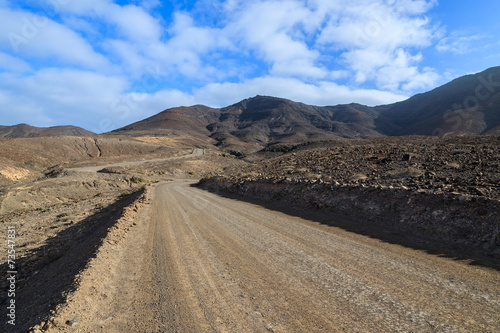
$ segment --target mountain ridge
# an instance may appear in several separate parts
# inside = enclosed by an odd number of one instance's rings
[[[500,67],[493,67],[479,73],[462,76],[427,92],[419,94],[397,103],[372,107],[356,103],[325,106],[315,106],[276,97],[258,95],[222,108],[212,108],[200,105],[168,109],[143,121],[137,122],[111,132],[109,134],[154,135],[164,131],[175,136],[175,130],[180,130],[185,135],[206,136],[218,146],[225,148],[236,145],[261,147],[271,143],[339,138],[363,138],[385,136],[418,135],[440,136],[453,135],[500,135]]]
[[[64,126],[42,127],[37,127],[33,126],[23,123],[11,126],[0,126],[0,139],[32,138],[37,137],[65,136],[93,136],[98,134],[86,130],[80,127],[70,125]]]
[[[184,137],[205,145],[214,145],[224,149],[255,150],[270,144],[311,141],[340,138],[363,138],[387,136],[418,135],[438,136],[469,135],[500,135],[500,67],[492,67],[482,72],[459,77],[441,86],[424,93],[417,94],[404,101],[391,104],[371,107],[357,103],[323,106],[310,105],[282,98],[258,95],[221,108],[215,108],[203,105],[184,106],[171,108],[147,118],[107,133],[112,135]],[[31,137],[65,135],[87,136],[96,134],[74,126],[61,126],[46,128],[38,128],[23,124],[12,126],[0,126],[0,138]]]
[[[200,105],[167,109],[145,120],[134,123],[109,133],[137,136],[149,135],[192,136],[222,148],[233,149],[258,149],[269,144],[310,141],[340,138],[363,138],[387,136],[416,135],[441,136],[458,135],[500,135],[500,67],[493,67],[482,72],[461,77],[428,92],[419,94],[397,103],[372,107],[356,103],[325,106],[315,106],[276,97],[258,95],[222,108],[212,108]]]

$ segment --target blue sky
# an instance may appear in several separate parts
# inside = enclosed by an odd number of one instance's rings
[[[475,1],[393,0],[222,0],[176,1],[138,0],[134,1],[90,0],[22,0],[14,1],[0,0],[0,125],[27,123],[35,126],[76,125],[99,133],[108,131],[147,117],[173,106],[203,104],[215,107],[226,106],[257,94],[275,96],[315,105],[331,105],[354,102],[371,105],[392,103],[443,84],[457,77],[500,65],[499,19],[500,2],[492,0]]]

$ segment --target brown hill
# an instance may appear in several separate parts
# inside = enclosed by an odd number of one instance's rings
[[[188,136],[209,144],[213,144],[222,148],[241,150],[255,150],[272,143],[283,142],[297,142],[328,139],[343,137],[347,138],[381,136],[376,130],[374,121],[378,114],[374,108],[356,104],[321,107],[308,105],[274,97],[257,96],[224,108],[216,109],[200,105],[168,109],[154,116],[111,132],[110,134],[141,136],[155,136],[159,135],[174,136]]]
[[[35,127],[25,124],[20,124],[12,126],[0,126],[0,138],[6,139],[19,138],[45,137],[56,136],[91,136],[96,134],[79,127],[73,126],[61,126],[49,127],[45,128]]]
[[[319,107],[274,97],[258,96],[244,100],[228,107],[216,109],[201,105],[168,109],[147,119],[110,132],[116,134],[138,136],[154,136],[158,135],[191,137],[206,144],[214,144],[222,148],[241,150],[254,150],[270,144],[322,140],[336,138],[359,138],[401,135],[488,135],[500,134],[500,67],[494,67],[480,73],[459,78],[443,86],[426,93],[417,95],[405,101],[389,105],[374,107],[355,104]]]
[[[144,120],[132,124],[108,133],[111,134],[150,137],[164,136],[169,137],[192,137],[196,142],[196,138],[207,144],[212,144],[216,142],[210,139],[210,131],[206,129],[207,125],[215,121],[219,118],[219,109],[215,109],[201,105],[197,105],[189,107],[178,107],[166,110],[158,114]]]

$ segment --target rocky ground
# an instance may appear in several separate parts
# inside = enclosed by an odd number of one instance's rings
[[[330,142],[327,147],[302,150],[287,147],[288,153],[244,167],[230,169],[222,176],[203,180],[202,184],[208,188],[236,193],[272,201],[284,201],[316,208],[328,209],[340,216],[356,221],[366,221],[370,228],[394,228],[406,234],[418,232],[426,239],[437,237],[438,243],[446,239],[467,251],[474,248],[500,257],[500,224],[498,217],[500,210],[500,137],[467,137],[455,138],[399,137],[351,141],[342,140]]]
[[[230,170],[225,176],[240,181],[266,180],[272,182],[289,182],[326,183],[334,185],[374,187],[379,188],[398,188],[417,191],[441,192],[500,199],[500,137],[451,138],[447,139],[436,139],[425,137],[406,137],[332,142],[330,147],[294,152],[241,169]]]
[[[140,161],[154,156],[154,161],[123,163],[134,156],[107,156],[103,145],[94,145],[84,159],[78,158],[72,162],[64,162],[64,166],[77,166],[81,169],[65,168],[61,165],[44,169],[41,164],[49,166],[50,157],[37,167],[41,178],[34,181],[21,177],[0,188],[0,225],[6,230],[8,225],[16,228],[16,257],[18,261],[18,299],[25,315],[23,329],[35,326],[35,331],[49,329],[55,322],[63,330],[77,325],[68,315],[58,318],[58,305],[71,298],[81,276],[87,276],[84,302],[91,308],[96,276],[89,268],[100,267],[105,271],[117,251],[114,247],[132,226],[144,196],[143,187],[174,178],[204,178],[201,183],[204,187],[220,193],[229,192],[238,194],[244,201],[255,197],[260,204],[274,203],[273,210],[283,204],[287,213],[291,204],[307,218],[318,212],[325,215],[325,224],[331,224],[379,239],[412,247],[435,249],[444,254],[461,253],[467,258],[481,259],[481,263],[500,270],[500,203],[500,137],[446,138],[405,137],[364,140],[338,140],[309,145],[272,147],[258,154],[246,156],[245,160],[217,150],[173,150],[151,145],[153,151],[134,157]],[[193,203],[201,213],[204,201],[199,198]],[[4,251],[2,272],[6,271],[6,260]],[[93,171],[81,171],[90,166]],[[193,199],[187,193],[182,198]],[[160,155],[153,153],[158,147]]]

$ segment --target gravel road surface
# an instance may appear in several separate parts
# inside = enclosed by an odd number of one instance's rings
[[[138,226],[130,231],[123,252],[117,258],[117,267],[107,278],[111,297],[95,299],[94,318],[79,321],[78,331],[136,332],[408,332],[500,332],[500,273],[495,270],[429,254],[264,208],[254,204],[223,197],[190,186],[192,182],[174,182],[157,185],[152,191],[151,202],[143,211]]]

